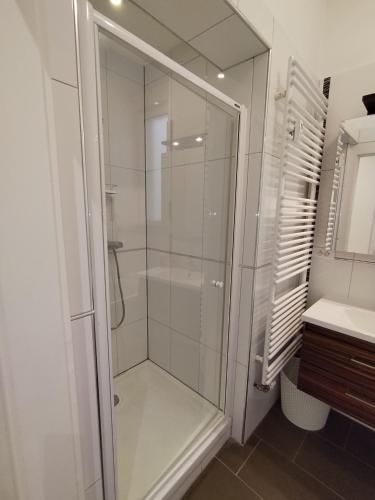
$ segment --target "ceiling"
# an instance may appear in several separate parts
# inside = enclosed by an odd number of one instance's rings
[[[224,0],[124,0],[121,7],[113,7],[109,0],[91,0],[95,8],[145,41],[167,54],[171,54],[176,47],[186,44],[187,48],[194,49],[223,71],[268,50],[250,28],[232,9]]]

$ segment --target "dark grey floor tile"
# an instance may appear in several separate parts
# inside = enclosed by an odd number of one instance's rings
[[[244,446],[239,445],[239,444],[232,440],[229,440],[220,451],[217,456],[229,468],[236,473],[240,467],[244,462],[253,450],[256,445],[260,439],[252,435]]]
[[[259,437],[267,443],[276,448],[281,453],[290,459],[293,459],[303,440],[306,434],[306,432],[293,424],[285,417],[279,405],[275,405],[258,427],[255,432],[255,435]]]
[[[256,449],[239,473],[239,475],[246,483],[266,500],[339,500],[338,496],[301,469],[295,464],[285,459],[285,457],[263,442],[260,442]]]
[[[344,416],[332,410],[331,410],[326,424],[324,428],[320,432],[319,430],[319,435],[324,438],[339,446],[344,447],[348,436],[351,424],[351,420]]]
[[[375,468],[375,432],[359,424],[353,422],[348,441],[347,445],[347,449],[361,460],[366,463],[367,463]]]
[[[259,500],[259,497],[252,492],[238,478],[216,459],[214,459],[209,465],[202,475],[193,486],[186,494],[183,498],[186,500]]]
[[[348,500],[371,500],[375,498],[375,475],[374,470],[357,460],[348,453],[316,435],[310,433],[304,443],[296,459],[296,463]]]

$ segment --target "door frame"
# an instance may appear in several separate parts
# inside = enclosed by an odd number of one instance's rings
[[[107,500],[116,500],[116,473],[114,431],[112,363],[111,346],[110,306],[108,282],[108,258],[105,243],[107,239],[105,217],[105,201],[104,156],[101,142],[102,126],[98,118],[101,114],[100,79],[98,36],[99,28],[123,41],[166,68],[190,82],[225,105],[235,110],[239,117],[235,201],[235,211],[233,235],[232,266],[230,284],[229,323],[226,374],[226,386],[224,414],[228,421],[233,417],[239,311],[241,274],[242,239],[246,185],[247,108],[229,97],[181,65],[95,10],[87,0],[75,0],[76,4],[77,56],[79,95],[81,111],[85,177],[88,206],[88,219],[91,255],[91,270],[93,289],[95,335],[97,367],[98,401],[99,408],[104,497]],[[216,421],[217,432],[224,431]]]

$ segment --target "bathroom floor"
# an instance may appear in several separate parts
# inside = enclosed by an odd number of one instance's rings
[[[375,498],[375,433],[335,412],[331,412],[325,428],[318,432],[306,432],[293,425],[283,415],[280,408],[277,404],[270,412],[243,448],[230,441],[221,450],[185,496],[185,500],[331,500],[339,499],[352,500],[369,500]]]
[[[114,383],[115,394],[119,397],[119,402],[115,407],[116,442],[119,500],[137,500],[144,497],[151,487],[193,440],[218,413],[217,408],[203,398],[150,361],[145,362],[116,377]]]

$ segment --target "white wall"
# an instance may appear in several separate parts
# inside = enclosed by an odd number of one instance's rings
[[[40,21],[45,12],[40,2],[5,0],[2,4],[2,14],[0,20],[0,40],[2,67],[2,77],[0,81],[0,104],[3,118],[0,125],[2,161],[0,188],[0,222],[2,238],[0,253],[0,366],[3,392],[1,414],[6,413],[8,438],[11,444],[16,493],[5,493],[0,483],[1,498],[16,498],[28,500],[73,499],[83,498],[83,484],[78,422],[78,413],[73,366],[72,334],[69,319],[68,291],[63,251],[61,213],[59,203],[57,163],[54,135],[52,92],[43,38],[40,31]]]
[[[274,17],[275,22],[277,22],[288,36],[291,42],[303,56],[309,66],[311,71],[318,75],[320,74],[322,61],[320,55],[324,53],[324,42],[326,34],[327,24],[326,14],[327,12],[327,0],[263,0],[269,9]]]
[[[375,41],[374,18],[375,20],[375,2],[372,0],[327,0],[327,14],[324,44],[320,53],[322,61],[321,74],[323,77],[336,75],[354,68],[372,63],[375,59],[374,49]]]

